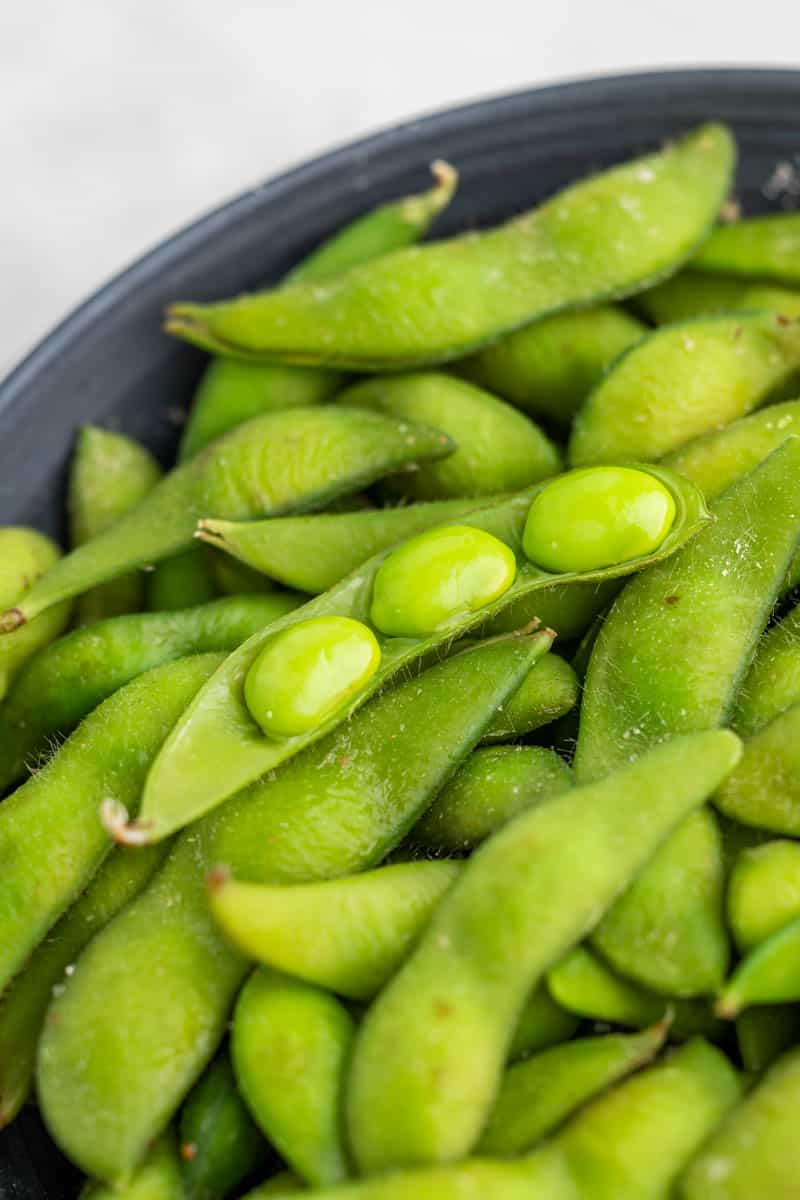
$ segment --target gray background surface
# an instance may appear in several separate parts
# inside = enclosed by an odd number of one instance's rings
[[[794,0],[763,0],[756,6],[710,0],[548,0],[494,0],[490,5],[458,0],[170,0],[0,0],[0,373],[6,369],[81,298],[169,232],[231,195],[317,152],[399,120],[449,104],[543,82],[601,72],[673,65],[712,64],[798,64],[800,9]]]

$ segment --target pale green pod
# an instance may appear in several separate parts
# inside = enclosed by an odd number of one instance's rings
[[[723,813],[734,820],[766,831],[791,837],[800,836],[800,704],[795,704],[745,741],[742,760],[713,797],[713,804]]]
[[[694,258],[693,263],[701,269],[746,278],[769,279],[788,284],[800,284],[800,213],[787,211],[746,218],[719,226],[714,230]]]
[[[735,862],[728,881],[727,902],[728,922],[739,952],[746,953],[800,915],[800,844],[786,840],[774,840],[741,852]]]
[[[719,993],[716,1010],[720,1016],[729,1019],[736,1017],[748,1007],[755,1005],[794,1003],[800,1000],[800,918],[796,918],[760,943],[741,960]]]

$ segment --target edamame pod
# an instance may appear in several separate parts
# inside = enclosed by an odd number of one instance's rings
[[[378,638],[383,659],[369,686],[361,691],[345,709],[315,731],[283,743],[267,740],[248,712],[243,695],[244,678],[267,640],[297,621],[324,615],[346,616],[369,624],[376,577],[393,551],[385,551],[373,557],[334,588],[266,628],[235,651],[177,724],[147,781],[136,835],[156,839],[186,824],[327,732],[401,669],[472,630],[522,598],[535,609],[541,594],[554,584],[595,583],[643,569],[676,551],[709,520],[701,497],[693,486],[655,466],[642,467],[670,489],[677,507],[676,521],[661,546],[647,557],[587,573],[552,576],[524,560],[520,541],[530,503],[542,485],[464,516],[463,524],[500,540],[513,551],[517,561],[516,579],[493,604],[451,620],[426,638]],[[420,536],[433,537],[435,528]]]
[[[209,562],[196,546],[162,559],[145,575],[146,607],[151,612],[173,612],[208,603],[217,597],[218,592]]]
[[[236,1187],[266,1168],[270,1155],[269,1147],[253,1121],[238,1089],[227,1051],[223,1051],[212,1063],[188,1096],[181,1113],[179,1126],[181,1171],[188,1200],[225,1200]]]
[[[575,1110],[598,1093],[649,1062],[661,1050],[668,1028],[668,1020],[637,1034],[613,1034],[576,1040],[547,1050],[507,1069],[503,1076],[495,1102],[478,1144],[478,1153],[503,1157],[521,1154],[551,1132]]]
[[[508,741],[524,736],[557,719],[572,709],[577,702],[579,687],[575,672],[568,662],[555,653],[549,653],[536,663],[520,687],[498,713],[483,738],[483,743]]]
[[[209,305],[177,303],[168,310],[166,330],[213,351],[242,357],[381,370],[417,366],[460,358],[510,331],[561,309],[632,294],[678,266],[705,235],[727,191],[733,159],[732,139],[724,127],[709,123],[658,153],[639,158],[570,187],[539,208],[497,229],[394,253],[355,269],[325,285],[301,285]]]
[[[579,1112],[555,1138],[552,1144],[563,1156],[582,1200],[669,1200],[682,1169],[739,1101],[743,1089],[736,1072],[723,1053],[698,1037],[663,1060],[608,1091]]]
[[[0,989],[5,986],[58,918],[87,885],[113,844],[100,819],[100,805],[109,800],[135,807],[150,759],[192,694],[220,661],[218,654],[180,660],[158,668],[131,682],[92,713],[41,771],[3,801],[0,810],[0,861],[3,865],[3,886],[0,892]]]
[[[782,713],[746,740],[741,762],[712,799],[718,810],[734,820],[776,834],[800,837],[800,703]]]
[[[98,1183],[90,1183],[81,1191],[79,1200],[186,1200],[178,1157],[173,1136],[165,1133],[155,1144],[138,1170],[123,1186],[110,1188]]]
[[[355,1028],[352,1017],[335,997],[307,983],[259,968],[250,978],[238,998],[233,1020],[231,1048],[237,1082],[252,1113],[263,1132],[297,1174],[313,1186],[331,1185],[345,1178],[349,1174],[340,1116],[340,1095]]]
[[[211,872],[210,911],[224,933],[242,953],[270,967],[343,996],[358,999],[370,999],[395,972],[461,868],[459,863],[439,861],[395,864],[353,876],[319,882],[291,885],[250,884],[232,881],[223,873]]]
[[[660,325],[723,312],[767,310],[792,318],[800,317],[800,293],[761,283],[703,273],[688,268],[636,297],[635,306],[654,322]]]
[[[48,572],[60,557],[60,551],[52,540],[37,531],[23,527],[0,527],[0,609],[12,604],[39,578]],[[16,675],[30,657],[57,637],[67,623],[70,613],[70,604],[62,603],[33,622],[12,641],[0,641],[0,702],[5,697]]]
[[[143,672],[185,655],[232,649],[273,620],[297,607],[298,598],[286,593],[229,598],[173,613],[135,614],[114,618],[71,632],[44,650],[22,671],[0,711],[0,792],[23,774],[26,764],[35,763],[58,734],[70,733],[96,705]]]
[[[687,442],[749,413],[796,379],[800,368],[800,322],[767,313],[745,313],[699,319],[656,331],[625,353],[595,388],[575,418],[567,455],[572,466],[637,459],[643,461],[659,459]]]
[[[342,376],[337,372],[310,368],[246,363],[230,359],[218,359],[206,370],[196,394],[179,450],[179,461],[186,461],[207,445],[236,426],[271,409],[320,404],[329,399],[341,386]],[[355,220],[324,243],[289,273],[286,283],[319,283],[373,258],[414,243],[425,234],[435,217],[449,204],[457,184],[457,174],[449,164],[437,161],[431,167],[435,180],[435,186],[427,192],[390,202]]]
[[[797,1156],[796,1114],[800,1091],[800,1048],[779,1059],[760,1083],[737,1105],[688,1167],[681,1181],[679,1193],[685,1200],[752,1200],[756,1197],[780,1197],[785,1200],[797,1195],[800,1188],[800,1167]]]
[[[582,311],[561,313],[524,327],[455,365],[458,373],[534,416],[548,419],[562,426],[568,424],[589,392],[599,381],[612,361],[646,334],[648,328],[623,309],[608,304]]]
[[[473,384],[442,372],[423,372],[369,379],[346,388],[338,397],[338,403],[353,407],[362,407],[441,429],[456,444],[456,451],[441,463],[421,466],[414,474],[389,482],[390,490],[420,501],[485,495],[518,490],[556,473],[561,467],[561,452],[527,416]]]
[[[74,548],[95,537],[138,504],[153,488],[161,476],[161,469],[151,454],[140,444],[122,434],[87,425],[79,431],[71,466],[67,500],[70,517],[71,544]],[[82,624],[135,611],[142,606],[142,579],[139,573],[122,576],[84,594],[76,605],[77,620]]]
[[[796,606],[763,635],[757,646],[755,657],[737,695],[731,722],[733,728],[743,737],[756,733],[777,716],[800,701],[800,606]]]
[[[222,1040],[230,1007],[248,966],[217,931],[207,905],[205,874],[217,863],[226,862],[237,877],[250,882],[295,882],[336,877],[377,866],[407,833],[436,792],[477,743],[497,707],[521,681],[540,649],[540,635],[485,644],[450,658],[384,692],[336,732],[283,769],[274,779],[258,783],[182,836],[148,889],[96,938],[81,957],[63,995],[57,998],[40,1047],[37,1083],[40,1104],[49,1129],[71,1158],[95,1175],[111,1180],[126,1176],[140,1160],[147,1145],[166,1124]]]
[[[800,915],[800,844],[786,840],[775,840],[743,851],[738,855],[728,882],[727,901],[728,923],[740,953],[746,953]]]
[[[450,1161],[470,1152],[490,1108],[517,1017],[529,992],[553,963],[586,935],[674,826],[704,800],[739,758],[740,744],[730,732],[711,732],[673,740],[595,784],[571,790],[511,822],[476,852],[440,905],[412,955],[371,1007],[357,1036],[347,1093],[347,1117],[352,1153],[361,1171],[374,1172],[405,1165]]]
[[[724,1018],[734,1018],[751,1005],[758,1005],[795,1002],[800,1000],[800,918],[796,918],[752,949],[738,965],[720,993],[716,1006],[717,1013]]]
[[[516,1026],[508,1052],[508,1063],[514,1063],[532,1054],[570,1039],[580,1027],[580,1018],[557,1004],[551,996],[545,984],[541,982],[532,992],[526,1001]]]
[[[717,227],[696,255],[692,263],[702,270],[749,278],[770,279],[789,284],[800,283],[800,214],[792,211],[748,218]]]
[[[34,1075],[36,1051],[46,1012],[55,988],[60,985],[80,952],[95,934],[130,900],[144,888],[165,856],[167,843],[136,852],[119,849],[113,851],[99,869],[83,893],[50,932],[0,998],[0,1128],[9,1124],[29,1097]]]
[[[286,1195],[293,1195],[307,1190],[304,1183],[291,1172],[283,1171],[265,1182],[248,1192],[241,1200],[263,1200],[267,1197],[278,1197]]]
[[[736,1020],[737,1043],[744,1068],[750,1073],[761,1074],[780,1056],[800,1042],[800,1005],[787,1005],[765,1005],[747,1010],[739,1015]]]
[[[554,751],[536,746],[499,746],[476,750],[443,790],[409,836],[410,845],[435,853],[462,854],[471,850],[521,812],[569,789],[573,783],[570,768]]]
[[[336,406],[317,409],[296,409],[269,413],[233,431],[200,456],[168,474],[137,507],[102,534],[64,558],[0,617],[0,632],[7,635],[56,602],[81,593],[132,568],[150,564],[190,546],[197,519],[207,514],[234,519],[305,510],[323,505],[330,499],[361,487],[396,469],[447,454],[453,449],[445,435],[378,414]]]

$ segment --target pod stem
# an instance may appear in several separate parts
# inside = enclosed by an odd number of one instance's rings
[[[716,1017],[726,1020],[732,1020],[737,1018],[740,1014],[744,1006],[734,993],[722,993],[715,1002],[713,1010]]]
[[[7,610],[0,615],[0,634],[5,634],[13,632],[22,626],[27,623],[27,618],[19,608],[14,607]]]
[[[143,846],[149,844],[151,833],[151,823],[130,821],[128,810],[118,801],[112,798],[105,798],[100,807],[100,819],[104,828],[116,843],[125,846]]]

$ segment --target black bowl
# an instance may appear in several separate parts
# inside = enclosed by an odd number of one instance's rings
[[[577,177],[637,153],[704,120],[719,118],[734,127],[741,154],[736,188],[747,213],[792,203],[791,189],[782,189],[781,163],[800,166],[800,70],[701,70],[607,77],[537,89],[461,107],[403,125],[329,154],[239,197],[168,240],[98,292],[43,341],[0,387],[0,524],[29,522],[58,535],[62,532],[64,471],[76,429],[87,420],[130,432],[167,460],[205,358],[190,348],[161,335],[160,322],[165,303],[176,298],[211,300],[269,283],[337,227],[376,203],[427,186],[429,161],[442,156],[457,165],[463,180],[456,200],[437,227],[437,234],[495,222],[531,205]],[[58,1200],[75,1194],[76,1179],[30,1112],[0,1136],[0,1200]]]

